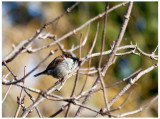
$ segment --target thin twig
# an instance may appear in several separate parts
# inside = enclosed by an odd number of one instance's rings
[[[108,60],[106,61],[102,70],[102,73],[104,76],[111,63],[117,51],[117,49],[119,46],[121,42],[125,32],[126,28],[128,24],[129,19],[131,12],[133,4],[133,2],[129,2],[129,4],[125,15],[124,16],[124,20],[122,25],[117,39],[114,46],[112,51],[110,55],[109,56]]]
[[[139,68],[139,69],[127,77],[122,79],[122,80],[119,81],[112,84],[107,85],[105,88],[109,88],[117,85],[123,82],[124,82],[132,77],[137,74],[143,69],[141,68]],[[100,89],[95,90],[95,92],[100,91],[98,90],[102,90],[102,88],[98,88]]]
[[[138,46],[137,49],[141,54],[145,56],[150,57],[150,58],[155,60],[158,61],[158,56],[157,56],[153,53],[154,54],[150,54],[143,52]]]
[[[21,104],[23,104],[22,99],[23,94],[24,90],[23,86],[21,89],[20,95],[19,99],[17,96],[17,100],[18,106],[15,114],[15,118],[17,118],[20,111]],[[25,73],[26,71],[26,65],[24,68],[24,76],[27,74]],[[23,81],[23,85],[24,87],[25,78]]]
[[[91,62],[91,58],[89,58],[88,65],[88,70],[86,74],[86,78],[84,82],[83,86],[79,94],[81,94],[83,91],[86,85],[88,79],[90,68]]]
[[[154,102],[158,99],[158,95],[156,96],[149,102],[138,109],[137,109],[133,111],[120,114],[116,115],[113,116],[115,117],[119,117],[117,118],[123,117],[137,113],[141,112],[142,111],[148,107]]]
[[[117,111],[115,110],[120,110],[126,103],[133,92],[134,87],[133,89],[134,85],[133,85],[127,97],[122,103],[121,105],[116,108],[110,110],[110,112]]]
[[[86,106],[81,104],[76,101],[72,100],[62,100],[65,101],[72,103],[74,105],[80,106],[84,108],[94,112],[99,113],[97,110],[90,108],[92,107]],[[46,99],[53,100],[55,99],[49,98]]]
[[[32,94],[28,94],[30,93],[24,88],[24,90],[28,96],[29,96],[33,103],[35,102],[35,99],[30,95]],[[39,115],[40,118],[42,118],[42,116],[39,110],[38,106],[34,108],[36,109],[38,115]]]
[[[72,52],[85,45],[88,39],[88,37],[90,29],[90,23],[88,26],[87,32],[82,43],[79,45],[75,47],[68,50],[66,50],[62,49],[66,52]],[[58,43],[59,43],[59,42],[58,41]]]
[[[122,95],[134,84],[135,84],[135,82],[139,80],[140,77],[149,72],[156,68],[158,65],[159,64],[155,64],[150,67],[142,71],[135,77],[132,79],[131,77],[130,81],[118,94],[113,98],[112,99],[109,103],[109,107],[111,107],[118,98]]]
[[[84,89],[87,82],[88,77],[88,73],[90,69],[91,62],[91,58],[89,58],[88,69],[85,81],[81,90],[79,94],[81,94]],[[90,27],[90,23],[87,31],[86,38],[88,38],[89,29]],[[89,53],[89,55],[90,55],[90,54]]]
[[[129,3],[126,14],[123,16],[125,16],[124,19],[125,17],[123,24],[122,24],[120,32],[116,41],[113,49],[109,57],[104,66],[102,70],[102,75],[104,76],[107,70],[112,62],[112,60],[113,60],[116,53],[118,46],[119,48],[120,43],[122,40],[122,38],[123,36],[128,22],[132,7],[133,2],[129,2]],[[86,96],[82,103],[82,104],[86,103],[86,102],[90,96],[90,93],[92,93],[92,91],[88,93],[88,96]],[[80,106],[76,113],[74,117],[77,117],[81,111],[82,109]],[[98,81],[100,77],[98,76],[92,87],[97,84]]]
[[[118,85],[119,84],[126,81],[126,80],[128,80],[133,77],[134,75],[138,74],[142,70],[142,68],[140,68],[136,71],[127,77],[122,79],[123,79],[117,82],[113,83],[113,84],[109,84],[109,85],[105,86],[105,88],[109,88]],[[94,90],[92,88],[86,92],[85,90],[84,92],[83,91],[80,97],[85,97],[86,95],[84,95],[84,93],[86,93],[90,91],[92,92],[92,94],[97,92],[103,89],[102,88],[96,89],[94,88]],[[77,98],[79,97],[77,96]],[[82,94],[83,94],[83,95]]]
[[[56,42],[59,42],[74,34],[79,31],[86,26],[92,22],[103,17],[105,13],[106,12],[102,13],[87,21],[82,25],[79,27],[71,31],[58,39],[56,41],[49,44],[36,49],[32,49],[35,51],[36,51],[36,52],[41,50],[52,46],[56,44],[58,43]],[[109,13],[114,10],[122,6],[124,6],[129,2],[124,2],[122,3],[117,5],[109,9],[108,12]]]
[[[78,68],[77,72],[74,85],[72,92],[70,97],[73,97],[75,92],[76,86],[77,88],[77,83],[79,76],[79,70]],[[81,62],[81,47],[82,37],[82,33],[81,35],[79,45],[80,46],[79,49],[79,59]],[[70,108],[71,107],[71,103],[69,103],[68,108],[66,112],[65,117],[68,117]]]
[[[2,84],[4,85],[8,85],[12,86],[12,82],[14,82],[13,85],[18,86],[24,89],[24,90],[33,102],[29,107],[25,108],[21,105],[24,110],[23,111],[22,117],[26,117],[31,110],[36,109],[39,116],[39,117],[43,117],[42,116],[38,108],[38,105],[45,99],[49,99],[53,101],[63,101],[67,102],[67,104],[61,107],[57,112],[52,115],[51,114],[51,118],[56,116],[68,107],[68,109],[66,113],[66,118],[69,114],[70,106],[72,104],[77,105],[80,109],[76,112],[76,116],[80,114],[82,107],[96,113],[97,115],[95,116],[100,116],[100,115],[104,116],[102,112],[98,111],[92,107],[86,106],[85,103],[91,95],[92,94],[100,90],[103,90],[105,105],[104,109],[107,109],[104,115],[107,115],[115,117],[121,117],[136,113],[143,110],[147,107],[143,106],[140,108],[136,110],[131,112],[127,112],[119,115],[110,115],[109,113],[118,109],[122,109],[120,108],[125,104],[128,99],[130,94],[128,96],[124,101],[119,107],[113,109],[109,109],[119,97],[125,93],[131,86],[132,87],[141,76],[151,71],[155,68],[157,67],[157,63],[149,68],[142,71],[141,70],[141,69],[132,74],[126,78],[122,79],[122,80],[112,84],[106,85],[105,87],[103,78],[108,68],[105,67],[109,67],[114,64],[118,56],[122,56],[132,54],[139,55],[143,55],[149,57],[154,60],[158,61],[158,55],[155,55],[156,49],[157,51],[158,45],[152,53],[152,54],[145,53],[145,52],[140,49],[137,45],[128,45],[119,47],[120,42],[118,46],[116,46],[116,42],[111,49],[107,51],[103,51],[103,47],[100,48],[102,48],[101,52],[96,53],[92,53],[93,49],[95,46],[97,38],[98,32],[98,28],[99,24],[97,24],[97,29],[94,41],[90,50],[86,56],[82,58],[79,56],[81,58],[81,62],[79,67],[78,67],[71,73],[67,76],[62,81],[58,81],[52,86],[45,91],[43,91],[21,85],[17,83],[22,81],[26,78],[25,76],[18,80],[22,80],[17,82],[15,80],[14,73],[13,75],[14,79],[13,81],[9,81],[4,78]],[[40,47],[37,49],[30,50],[28,49],[30,44],[24,46],[28,40],[27,40],[21,44],[22,50],[22,52],[20,53],[27,52],[36,52],[48,47],[49,47],[57,43],[62,51],[62,52],[66,51],[70,51],[72,52],[77,49],[81,50],[81,47],[84,46],[88,38],[89,31],[88,30],[82,44],[80,40],[80,44],[68,50],[65,50],[63,45],[59,42],[69,36],[76,33],[77,32],[88,24],[89,24],[97,19],[101,18],[107,14],[109,13],[109,12],[112,8],[107,12],[105,11],[104,13],[91,19],[86,22],[81,26],[65,35],[48,45]],[[60,88],[57,87],[61,86],[61,89],[65,83],[66,80],[74,74],[77,74],[75,80],[74,89],[73,87],[72,93],[70,97],[64,97],[57,95],[53,93],[52,92]],[[107,106],[108,101],[105,95],[106,94],[105,89],[106,88],[112,87],[117,85],[125,81],[127,80],[131,80],[109,103],[109,106]],[[88,68],[85,69],[83,73],[88,75],[87,76],[85,82],[81,91],[78,95],[75,96],[74,93],[77,86],[77,84],[78,76],[81,70],[80,67],[81,66],[87,61],[88,58],[89,60],[89,64]],[[84,91],[83,91],[88,77],[91,74],[97,73],[98,71],[99,75],[96,80],[92,87]],[[100,56],[100,58],[98,70],[93,67],[90,68],[91,62],[91,58],[96,56]],[[107,54],[111,54],[103,67],[101,67],[102,56]],[[36,101],[34,98],[26,91],[28,90],[36,93],[39,95]],[[117,41],[117,43],[121,36],[120,36],[121,34],[123,38],[123,33],[122,33],[125,28],[122,25]],[[118,53],[118,51],[123,49],[127,49],[132,50],[128,52]],[[79,99],[85,97],[85,100],[80,105]],[[96,89],[98,87],[98,83],[100,83],[99,78],[101,81],[102,88]],[[4,97],[3,102],[9,92],[9,88]],[[124,15],[126,21],[129,17],[128,15]],[[103,42],[102,43],[102,47],[104,43],[104,41],[102,37]],[[37,30],[37,34],[41,31]],[[12,57],[11,61],[16,57]],[[112,53],[113,54],[113,58],[111,58]],[[127,2],[126,3],[122,3],[124,6]],[[150,103],[146,105],[149,105],[153,103]],[[5,61],[4,60],[3,65],[5,65],[4,63]],[[129,86],[127,88],[127,85],[131,85]],[[115,53],[112,52],[115,50]],[[79,55],[82,52],[80,51]],[[30,75],[30,72],[27,74]],[[117,4],[117,8],[119,7]],[[106,26],[105,24],[104,22],[104,26]],[[37,37],[39,37],[40,33]],[[134,52],[137,51],[139,52]],[[33,71],[35,70],[30,70]]]
[[[2,101],[2,105],[4,101],[9,93],[10,89],[11,89],[12,85],[10,85],[9,88],[8,88],[6,93]],[[2,78],[2,80],[6,80],[10,73],[10,71],[7,75],[3,75]]]
[[[98,34],[99,28],[99,21],[97,24],[97,28],[95,37],[90,50],[87,55],[87,56],[84,57],[83,60],[88,58],[91,54],[93,50],[93,49],[95,46]],[[80,94],[82,92],[86,84],[87,78],[87,76],[84,84],[82,88]]]
[[[154,55],[156,51],[157,51],[158,47],[158,46],[158,44],[154,51]]]
[[[3,63],[8,70],[13,76],[15,79],[16,81],[17,79],[17,77],[11,70],[7,65],[8,64],[4,61]]]
[[[2,82],[2,84],[7,85],[15,84],[21,82],[34,71],[40,66],[41,66],[41,64],[45,61],[52,55],[57,51],[57,49],[55,50],[50,52],[47,57],[42,60],[39,64],[28,73],[20,79],[15,81]]]
[[[80,64],[80,66],[76,68],[73,72],[64,77],[63,81],[60,80],[58,81],[52,86],[48,89],[47,89],[46,93],[49,94],[54,91],[58,89],[60,87],[61,88],[62,87],[67,79],[72,76],[72,73],[73,75],[75,71],[76,72],[82,64],[85,64],[83,63],[87,60],[88,56],[88,54],[85,58],[85,60],[84,58]],[[40,98],[35,102],[31,105],[23,112],[22,117],[26,117],[30,110],[36,106],[46,98],[42,97]],[[93,42],[92,46],[89,52],[93,52],[92,51],[95,45],[97,38],[98,32],[99,24],[97,24],[97,29],[94,41]],[[61,84],[61,87],[60,86]]]
[[[35,100],[26,90],[29,90],[30,91],[38,94],[41,95],[46,98],[46,97],[50,96],[48,97],[53,97],[54,99],[54,101],[61,101],[74,100],[78,100],[83,97],[85,96],[85,94],[92,90],[94,91],[97,86],[97,85],[93,87],[90,89],[84,91],[80,94],[79,94],[76,96],[68,98],[63,97],[52,93],[53,94],[48,94],[47,92],[42,94],[42,91],[40,90],[28,87],[18,84],[13,84],[15,85],[25,89],[26,94],[30,97],[32,101],[36,101]]]
[[[9,88],[8,88],[6,93],[2,101],[2,105],[4,101],[9,93],[10,89],[11,89],[12,85],[10,85]]]
[[[119,56],[131,54],[140,55],[132,51],[136,50],[143,55],[147,57],[151,57],[155,60],[157,61],[158,60],[158,56],[153,54],[145,53],[143,53],[145,52],[141,50],[137,45],[134,45],[130,44],[132,45],[127,45],[118,47],[117,50],[117,51],[125,49],[132,49],[134,50],[124,53],[116,53],[116,56]],[[94,53],[89,56],[89,58],[99,56],[101,55],[99,51],[98,53]],[[105,51],[101,54],[103,55],[107,55],[111,53],[113,51],[111,50],[107,50],[109,51]]]
[[[16,49],[12,51],[4,58],[3,59],[2,65],[3,64],[4,64],[5,61],[7,63],[11,61],[17,56],[30,45],[31,45],[31,44],[40,34],[40,32],[41,34],[43,30],[47,28],[47,27],[53,23],[58,20],[66,14],[70,12],[71,12],[71,10],[75,8],[79,3],[80,2],[77,2],[69,8],[68,7],[66,11],[65,11],[57,17],[49,22],[43,25],[43,27],[42,27],[36,31],[36,32],[33,37],[27,40],[23,43],[20,43],[20,44]]]
[[[64,105],[56,112],[49,117],[54,117],[58,115],[60,113],[65,110],[65,109],[69,104],[69,103],[65,105]]]
[[[28,107],[27,108],[22,114],[22,117],[26,117],[28,114],[30,110],[31,110],[35,107],[41,102],[45,99],[45,97],[41,97],[37,99],[33,104]],[[59,80],[55,83],[54,84],[54,85],[47,89],[46,94],[50,94],[52,92],[56,90],[61,86],[59,85],[63,85],[65,83],[60,80]],[[68,75],[65,77],[64,76],[64,81],[65,81],[70,77],[71,77],[74,72],[74,71]],[[75,70],[76,72],[78,70],[78,66]]]
[[[102,35],[101,48],[100,54],[101,53],[99,61],[98,70],[99,75],[100,79],[103,92],[104,100],[107,111],[108,113],[110,109],[109,110],[108,103],[107,94],[106,93],[105,86],[101,72],[101,68],[102,56],[102,52],[104,51],[105,37],[106,30],[107,20],[107,12],[109,8],[109,3],[107,3],[105,7],[105,11],[104,22],[104,27]],[[110,113],[109,112],[109,117],[111,117]]]

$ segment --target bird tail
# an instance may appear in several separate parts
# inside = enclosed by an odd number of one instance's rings
[[[46,74],[46,71],[42,71],[42,72],[35,74],[34,77],[36,77],[43,74]]]

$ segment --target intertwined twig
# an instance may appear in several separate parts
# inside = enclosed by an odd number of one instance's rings
[[[149,102],[145,105],[133,111],[115,115],[111,113],[122,108],[129,98],[134,90],[132,89],[125,100],[116,108],[110,108],[114,103],[134,85],[138,82],[142,76],[150,72],[158,67],[158,64],[156,63],[149,67],[145,69],[140,68],[133,73],[127,77],[121,80],[111,84],[106,85],[104,79],[105,75],[108,70],[116,61],[118,57],[126,55],[131,55],[131,54],[139,56],[143,55],[150,58],[151,60],[158,61],[158,57],[155,53],[158,47],[158,45],[152,53],[147,53],[140,49],[137,44],[135,45],[131,44],[129,45],[119,46],[122,40],[129,21],[130,16],[133,4],[133,2],[124,2],[113,7],[109,9],[109,4],[107,4],[104,12],[90,19],[83,24],[77,28],[67,33],[61,37],[57,39],[54,35],[50,34],[45,34],[44,40],[46,38],[54,39],[54,41],[47,45],[33,49],[32,48],[32,44],[35,39],[39,38],[42,34],[44,29],[45,29],[54,22],[58,20],[65,15],[73,10],[80,2],[76,2],[76,3],[65,11],[60,15],[54,19],[47,23],[38,30],[36,32],[29,40],[25,40],[16,47],[3,59],[2,63],[7,69],[9,73],[2,77],[2,84],[9,87],[3,99],[2,103],[4,102],[12,86],[20,87],[21,89],[20,95],[17,101],[18,105],[17,109],[15,112],[15,117],[18,117],[22,106],[23,111],[21,117],[25,117],[35,108],[39,117],[43,117],[38,107],[40,103],[44,101],[45,99],[51,101],[61,101],[67,103],[57,109],[57,111],[53,113],[50,117],[54,117],[61,113],[61,112],[66,111],[64,117],[70,116],[69,112],[71,112],[72,106],[70,105],[74,105],[78,107],[78,109],[73,116],[75,117],[82,116],[82,109],[88,110],[94,113],[96,117],[100,116],[118,117],[122,117],[137,113],[144,110],[157,100],[158,96],[156,96]],[[53,85],[46,90],[45,91],[25,86],[24,84],[24,80],[43,63],[52,55],[58,50],[52,51],[35,67],[27,73],[24,70],[24,76],[18,79],[17,76],[7,64],[15,59],[19,55],[25,52],[28,53],[34,53],[52,46],[57,44],[62,53],[67,52],[73,52],[79,49],[79,57],[81,62],[77,68],[72,72],[66,76],[61,80],[56,81]],[[111,49],[104,51],[104,47],[106,39],[105,37],[107,25],[107,19],[108,14],[122,6],[125,6],[127,3],[128,5],[120,31],[116,41],[112,45]],[[82,47],[86,45],[87,39],[89,39],[90,24],[94,21],[99,19],[104,17],[104,21],[102,37],[101,48],[100,52],[93,53],[93,49],[95,48],[99,33],[99,21],[97,24],[97,29],[95,32],[95,36],[93,41],[91,47],[88,52],[83,58],[81,55],[83,50]],[[64,45],[59,42],[74,34],[82,29],[88,25],[88,29],[85,36],[83,42],[81,33],[80,42],[78,46],[67,49],[69,50],[64,49]],[[54,91],[61,89],[65,83],[72,75],[76,75],[76,76],[72,92],[69,97],[65,97],[54,93]],[[105,105],[98,109],[86,104],[90,101],[89,97],[99,91],[103,91],[103,97]],[[127,81],[128,81],[124,87],[118,91],[116,95],[109,101],[107,96],[108,92],[106,89],[115,86],[119,85]],[[79,84],[79,74],[83,74],[87,75],[83,85],[79,93],[77,94],[75,93]],[[87,83],[91,81],[87,81],[89,76],[97,76],[95,81],[90,88],[85,89]],[[98,68],[91,67],[91,62],[95,57],[99,57],[99,61]],[[23,95],[24,93],[28,95],[32,103],[27,108],[24,104],[24,101],[27,101]],[[109,55],[107,59],[103,65],[102,63],[102,57],[105,55]],[[89,60],[88,68],[81,68],[87,61]],[[30,92],[38,94],[37,100],[32,96]],[[12,74],[13,80],[8,80],[8,74]],[[130,50],[126,52],[121,52],[125,49]],[[20,83],[23,82],[23,85]]]

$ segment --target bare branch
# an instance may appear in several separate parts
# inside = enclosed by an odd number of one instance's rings
[[[15,79],[16,80],[17,80],[17,76],[13,73],[9,67],[8,67],[6,62],[3,62],[3,63],[8,70],[13,76]]]
[[[15,48],[15,49],[8,54],[4,59],[3,57],[3,60],[2,65],[5,61],[7,63],[11,61],[23,51],[27,49],[29,48],[27,47],[31,47],[30,46],[35,39],[41,34],[39,33],[43,33],[41,32],[48,27],[48,26],[62,17],[66,14],[70,12],[71,12],[71,10],[75,8],[79,3],[80,2],[77,2],[69,8],[68,7],[66,11],[65,11],[60,15],[51,21],[43,25],[43,27],[39,29],[35,32],[34,36],[27,40],[23,41],[16,47]]]
[[[104,65],[103,70],[102,68],[102,73],[104,76],[111,63],[117,51],[117,49],[119,46],[121,42],[126,29],[128,23],[132,8],[133,4],[133,2],[129,2],[129,4],[125,15],[124,16],[124,20],[120,30],[120,32],[114,46],[112,51],[111,54],[110,54],[108,59]]]
[[[102,13],[89,20],[79,27],[68,33],[56,40],[56,41],[49,44],[36,49],[34,50],[39,51],[41,50],[52,46],[56,44],[58,43],[56,42],[59,42],[74,34],[89,24],[94,21],[103,17],[105,13],[106,12]],[[124,6],[129,2],[124,2],[122,3],[117,5],[109,9],[108,12],[109,13],[114,10],[122,6]]]
[[[10,89],[11,89],[12,85],[10,85],[9,88],[8,88],[6,93],[2,101],[2,105],[3,103],[4,102],[6,98],[9,93]]]
[[[110,112],[117,111],[115,110],[120,110],[125,104],[131,95],[133,91],[133,86],[135,85],[133,85],[130,92],[129,93],[127,97],[122,103],[121,105],[116,108],[110,110]]]
[[[85,45],[88,38],[90,28],[90,24],[89,23],[86,35],[84,38],[83,42],[79,45],[71,49],[65,51],[68,52],[74,52],[72,51],[76,50],[81,47]]]
[[[132,4],[134,3],[130,2],[129,3],[128,8],[126,14],[125,13],[125,18],[123,23],[119,34],[113,49],[108,59],[105,64],[103,69],[102,70],[102,74],[104,77],[105,73],[109,67],[112,62],[113,59],[116,53],[118,46],[119,46],[125,31],[129,18],[130,12],[131,14]],[[83,100],[82,104],[86,103],[86,102],[90,96],[90,92],[91,94],[92,92],[93,91],[89,92],[87,97]],[[82,109],[81,106],[77,111],[75,115],[75,117],[78,116]],[[96,85],[99,79],[99,76],[98,76],[92,87]]]
[[[17,118],[20,111],[20,108],[23,103],[24,103],[24,99],[22,99],[23,94],[24,92],[24,88],[22,86],[21,90],[20,95],[21,96],[17,97],[17,101],[18,105],[15,115],[16,119]],[[25,65],[24,70],[24,77],[26,75],[25,73],[26,69],[25,71],[26,67]],[[23,80],[23,84],[24,86],[25,79]]]
[[[60,113],[65,110],[66,107],[68,107],[69,103],[65,105],[64,105],[56,112],[52,115],[49,117],[54,117],[58,115]]]
[[[7,82],[3,81],[2,84],[7,85],[14,84],[18,83],[22,81],[34,71],[45,61],[52,55],[57,51],[57,49],[55,50],[50,52],[47,57],[42,60],[39,64],[28,73],[23,77],[21,79],[14,81],[9,81]]]
[[[101,67],[102,57],[102,53],[104,49],[105,39],[106,28],[107,22],[107,12],[109,8],[109,3],[107,3],[105,7],[105,11],[104,22],[104,27],[102,37],[101,45],[101,49],[100,53],[101,53],[98,67],[98,71],[101,83],[102,87],[103,93],[105,104],[107,111],[108,113],[110,109],[109,110],[108,103],[107,94],[106,93],[105,86],[101,72]],[[109,112],[109,117],[111,117],[110,113]]]
[[[29,95],[29,93],[23,86],[24,90],[28,96],[29,96],[33,103],[35,102],[35,100],[31,95],[30,93]],[[40,118],[42,118],[42,116],[39,110],[38,106],[36,107],[35,108]]]
[[[109,103],[110,108],[116,100],[122,95],[134,84],[136,84],[134,83],[138,81],[140,77],[149,72],[156,68],[158,65],[159,64],[155,64],[150,67],[140,72],[135,78],[131,79],[130,78],[130,83],[129,83],[115,96]]]
[[[120,46],[129,21],[132,8],[134,2],[124,2],[120,4],[116,5],[109,9],[109,5],[106,4],[105,11],[92,18],[91,18],[78,27],[73,30],[66,33],[58,38],[56,35],[49,33],[43,31],[48,29],[49,24],[50,25],[68,13],[80,3],[76,2],[74,5],[69,8],[56,18],[45,24],[41,28],[36,31],[30,39],[22,41],[16,46],[13,45],[13,49],[7,56],[2,59],[2,65],[7,68],[8,74],[2,76],[2,82],[3,86],[8,88],[4,95],[2,102],[3,103],[11,90],[11,87],[17,87],[21,89],[19,96],[17,99],[18,106],[15,113],[15,117],[19,117],[20,110],[22,107],[22,113],[21,117],[25,117],[35,109],[39,117],[43,118],[38,105],[46,100],[55,103],[59,101],[65,104],[55,110],[50,117],[55,117],[59,114],[63,112],[64,117],[69,117],[71,112],[76,111],[74,117],[81,116],[85,116],[81,114],[81,113],[84,108],[86,112],[88,111],[93,113],[92,117],[102,117],[100,116],[109,117],[123,117],[134,114],[144,110],[157,100],[158,95],[145,105],[137,109],[130,112],[126,112],[114,114],[110,114],[115,111],[123,109],[122,107],[127,104],[127,101],[132,93],[133,89],[137,82],[142,76],[147,74],[154,70],[158,67],[158,63],[155,64],[145,69],[140,68],[125,78],[116,81],[106,85],[104,80],[106,80],[105,76],[107,72],[111,66],[115,65],[119,57],[135,55],[139,57],[145,56],[147,58],[151,61],[158,61],[158,55],[156,55],[158,44],[152,52],[146,53],[144,49],[140,49],[140,48],[137,44],[133,44]],[[24,69],[24,76],[19,78],[15,73],[14,75],[14,70],[10,69],[8,63],[16,59],[16,57],[24,53],[31,54],[50,47],[56,44],[62,52],[73,52],[79,48],[79,60],[80,62],[76,69],[60,80],[57,81],[51,86],[47,89],[43,90],[38,89],[23,85],[26,78],[34,71],[39,67],[53,54],[58,50],[52,51],[39,63],[32,69],[26,73]],[[124,15],[123,23],[121,25],[116,41],[113,41],[113,43],[109,49],[104,49],[105,45],[105,37],[108,17],[107,17],[110,12],[118,8],[127,5],[125,4],[129,4]],[[82,31],[80,37],[79,44],[75,46],[71,43],[72,47],[68,49],[65,49],[65,44],[61,43],[61,41],[75,34],[87,26],[88,27],[86,32],[83,36],[83,41],[82,38]],[[68,79],[74,75],[76,75],[72,90],[71,95],[67,97],[62,95],[56,94],[55,91],[60,91],[63,87]],[[104,105],[97,108],[86,104],[91,100],[90,98],[93,94],[98,95],[95,93],[102,90],[103,96],[98,98],[104,99]],[[93,52],[93,49],[99,47],[96,47],[98,35],[99,31],[99,21],[104,18],[103,29],[101,43],[101,48],[99,52]],[[95,36],[92,40],[92,45],[85,55],[81,56],[81,53],[84,49],[81,48],[87,44],[89,37],[90,29]],[[107,96],[107,89],[114,86],[124,86],[118,90],[114,97],[108,101]],[[52,40],[48,45],[45,45],[32,49],[33,42],[40,39],[45,40],[49,39]],[[111,108],[123,94],[127,94],[127,96],[119,106],[115,108]],[[24,102],[25,98],[24,93],[26,93],[32,102],[25,108]],[[92,22],[97,23],[97,28],[95,32],[89,27]],[[97,65],[91,66],[91,61],[95,60],[97,64],[97,55],[99,59],[98,67]],[[86,75],[86,77],[83,76],[83,85],[79,78],[80,73]],[[105,59],[105,62],[102,66],[102,58],[106,54],[108,58]],[[78,85],[82,86],[82,88],[78,94],[75,94],[76,90],[80,90]],[[77,110],[72,111],[73,105],[78,106]],[[10,73],[13,76],[11,80],[7,78]],[[36,99],[33,97],[32,92],[37,95],[38,95]],[[87,85],[92,85],[89,87],[84,87]],[[89,78],[91,81],[87,82]],[[87,84],[91,82],[93,84]],[[94,22],[96,19],[98,21]]]
[[[123,117],[137,113],[141,112],[142,111],[148,107],[154,102],[158,99],[158,95],[156,96],[149,102],[145,105],[136,110],[129,112],[124,113],[116,115],[112,115],[115,117],[119,117],[117,118],[122,117]]]
[[[79,76],[79,70],[78,68],[77,72],[74,85],[72,92],[70,97],[73,97],[75,92],[75,88],[76,89]],[[82,34],[80,40],[79,44],[80,48],[79,46],[79,58],[81,61],[81,46],[82,38]],[[70,106],[71,108],[71,103],[69,103],[68,108],[66,112],[65,116],[66,118],[69,114]]]

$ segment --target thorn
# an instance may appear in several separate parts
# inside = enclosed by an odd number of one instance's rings
[[[99,14],[98,17],[102,18],[102,14]]]
[[[74,43],[72,46],[72,50],[74,47]]]
[[[134,83],[132,77],[129,81],[129,82],[132,86]]]
[[[12,48],[15,49],[15,44],[12,44]]]
[[[36,33],[40,33],[40,29],[38,29],[37,28]]]
[[[67,10],[68,13],[71,11],[69,7]]]

